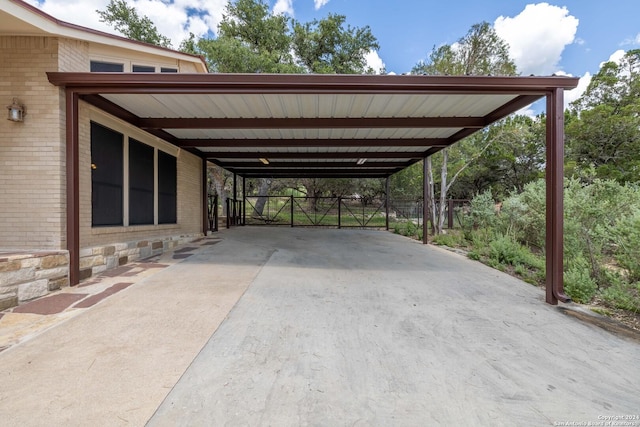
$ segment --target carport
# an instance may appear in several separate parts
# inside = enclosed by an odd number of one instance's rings
[[[70,284],[79,282],[79,160],[78,102],[82,100],[183,149],[197,154],[203,160],[203,182],[206,182],[206,162],[211,161],[242,177],[341,177],[386,178],[538,100],[546,98],[547,129],[546,136],[546,302],[570,301],[563,291],[563,200],[564,90],[577,87],[578,78],[556,77],[312,75],[92,73],[52,73],[47,74],[50,82],[65,89],[66,98],[67,178],[67,242],[71,261]],[[203,210],[203,232],[207,229],[207,212]],[[203,207],[207,195],[203,190]]]

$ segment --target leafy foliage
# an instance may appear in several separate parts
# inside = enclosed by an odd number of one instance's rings
[[[593,78],[583,96],[573,103],[573,109],[567,120],[566,132],[569,157],[576,163],[578,171],[594,167],[597,178],[612,179],[622,183],[640,181],[640,50],[632,50],[627,52],[620,63],[610,62],[603,65],[600,70]]]
[[[565,181],[564,251],[565,257],[564,276],[565,290],[575,301],[588,303],[598,296],[613,307],[636,311],[640,310],[640,188],[634,185],[622,185],[613,180],[594,179],[588,184],[574,177]],[[480,260],[495,268],[506,270],[510,268],[526,280],[543,284],[545,264],[542,255],[545,239],[545,182],[541,179],[526,185],[523,192],[513,194],[502,202],[501,209],[497,210],[491,193],[488,191],[477,196],[472,200],[465,224],[464,235],[470,248],[469,257]]]
[[[332,73],[345,74],[371,74],[382,70],[372,70],[366,63],[366,54],[372,50],[380,47],[368,26],[362,28],[344,27],[346,17],[342,15],[330,14],[327,18],[309,23],[294,22],[293,31],[293,46],[296,58],[305,71],[318,74],[328,74]]]
[[[508,44],[498,36],[494,29],[486,21],[472,26],[468,33],[452,45],[444,45],[438,48],[433,48],[429,56],[429,62],[419,62],[412,70],[412,74],[443,75],[500,75],[511,76],[517,74],[515,62],[508,55]]]
[[[636,209],[633,213],[623,216],[612,226],[608,230],[614,243],[613,255],[617,263],[628,272],[628,278],[630,282],[640,282],[640,209]]]
[[[151,20],[146,16],[140,17],[134,7],[129,7],[126,0],[111,0],[104,11],[97,10],[101,22],[107,23],[111,25],[129,39],[140,41],[164,47],[171,47],[171,42],[169,38],[160,34]]]

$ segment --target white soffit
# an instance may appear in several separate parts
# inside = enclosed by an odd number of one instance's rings
[[[268,94],[235,94],[231,95],[219,94],[181,94],[177,95],[165,94],[106,94],[102,96],[139,117],[148,118],[305,118],[374,117],[477,117],[485,115],[516,98],[514,94],[439,95],[427,94]]]

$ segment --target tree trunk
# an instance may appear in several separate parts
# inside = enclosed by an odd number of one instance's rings
[[[255,213],[260,217],[263,213],[264,207],[267,201],[267,197],[272,180],[263,178],[259,180],[258,197],[255,207]]]
[[[227,194],[225,188],[225,178],[223,174],[221,169],[215,167],[210,169],[210,175],[214,185],[216,193],[219,199],[219,203],[223,210],[222,216],[227,215],[224,211],[226,204]],[[218,209],[217,205],[215,208]]]
[[[434,189],[433,171],[432,162],[432,157],[428,157],[423,161],[427,162],[426,166],[427,172],[426,182],[427,186],[427,200],[423,203],[427,203],[427,207],[431,218],[431,230],[432,234],[435,234],[436,208]],[[424,222],[428,220],[428,218],[424,218]]]
[[[435,234],[441,234],[443,229],[445,214],[446,202],[448,190],[447,180],[448,176],[448,148],[442,149],[443,155],[443,159],[441,171],[441,178],[440,199],[438,209],[438,213],[436,230]]]

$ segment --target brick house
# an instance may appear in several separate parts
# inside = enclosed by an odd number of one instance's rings
[[[24,121],[15,122],[7,119],[8,109],[2,108],[4,116],[0,122],[0,309],[13,306],[69,284],[69,253],[67,249],[67,212],[65,98],[64,89],[53,85],[47,79],[46,72],[89,72],[208,73],[203,58],[142,43],[62,22],[19,0],[0,0],[0,104],[24,106]],[[202,217],[204,188],[202,159],[80,100],[78,107],[79,147],[79,215],[80,279],[138,258],[146,257],[203,235]]]

